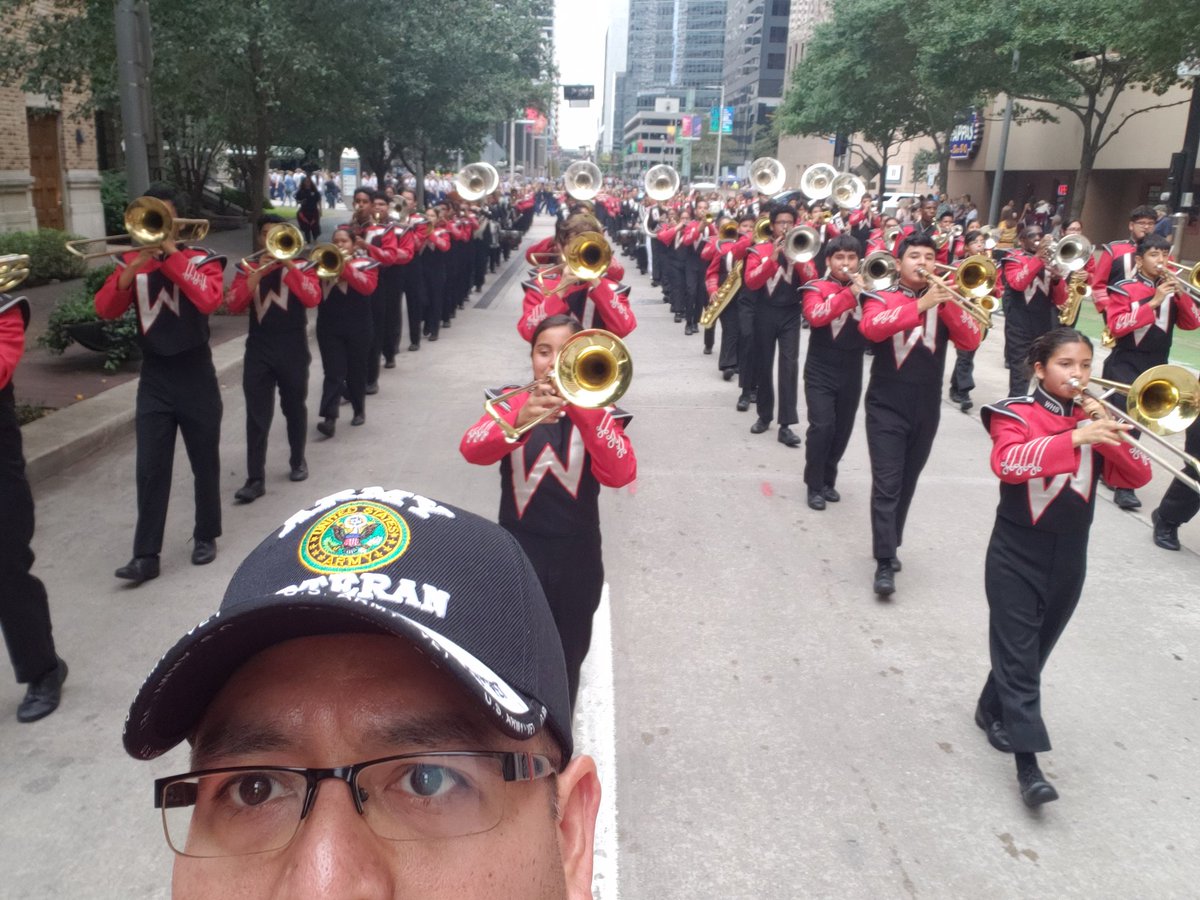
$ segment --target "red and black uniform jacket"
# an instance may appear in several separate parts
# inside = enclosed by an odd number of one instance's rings
[[[940,384],[943,376],[947,344],[951,342],[960,350],[969,351],[977,349],[982,339],[982,333],[978,324],[971,316],[949,301],[921,312],[917,302],[929,288],[916,292],[901,283],[896,290],[862,294],[863,310],[859,328],[866,339],[875,344],[871,378],[917,384]]]
[[[1010,322],[1022,332],[1040,334],[1052,329],[1057,323],[1057,310],[1068,301],[1067,281],[1048,269],[1041,257],[1018,249],[1008,253],[1002,262],[1003,280],[1005,287],[1003,298],[1006,323]]]
[[[223,299],[225,258],[200,248],[180,247],[176,252],[162,259],[150,259],[138,272],[130,290],[118,290],[117,283],[122,271],[137,255],[138,251],[130,251],[118,259],[116,268],[95,296],[95,308],[100,318],[117,319],[135,302],[140,331],[139,341],[144,353],[165,357],[174,356],[207,344],[209,339],[208,316],[217,309]]]
[[[399,263],[399,250],[394,229],[391,223],[372,223],[364,227],[352,222],[347,226],[355,236],[361,236],[368,245],[368,252],[371,258],[383,266],[391,266]]]
[[[862,354],[866,347],[866,340],[858,328],[862,315],[862,307],[849,285],[833,278],[826,278],[808,283],[804,286],[802,296],[804,315],[810,326],[809,353],[829,351],[841,351]]]
[[[1108,328],[1117,339],[1114,355],[1132,353],[1145,354],[1144,367],[1167,363],[1175,326],[1185,331],[1200,328],[1200,320],[1194,300],[1186,293],[1178,291],[1169,294],[1157,310],[1148,304],[1155,292],[1156,283],[1148,278],[1139,270],[1132,279],[1110,286],[1107,313]]]
[[[518,200],[513,204],[518,213],[523,214],[527,213],[533,210],[536,202],[534,196],[527,196]]]
[[[426,243],[422,249],[432,252],[444,253],[449,251],[451,247],[451,234],[447,227],[443,224],[439,224],[428,230]]]
[[[801,304],[800,291],[805,284],[817,278],[815,265],[811,262],[794,265],[786,260],[780,264],[774,243],[764,242],[752,246],[747,253],[743,281],[746,288],[759,293],[755,301],[764,305],[784,307]]]
[[[0,391],[8,394],[8,401],[12,400],[10,387],[14,372],[24,352],[25,332],[30,316],[30,307],[26,298],[0,294]]]
[[[1076,534],[1087,529],[1093,519],[1096,484],[1101,477],[1114,488],[1137,488],[1149,483],[1152,474],[1148,457],[1140,449],[1126,445],[1072,444],[1072,432],[1089,418],[1079,405],[1064,403],[1038,387],[1032,395],[1007,399],[982,408],[981,421],[993,440],[990,466],[1001,482],[997,515],[1021,526],[1047,532]]]
[[[531,341],[536,328],[544,319],[557,314],[570,314],[587,328],[603,328],[623,338],[636,328],[636,318],[629,305],[629,288],[605,276],[593,284],[578,282],[563,291],[553,294],[561,279],[561,273],[550,272],[523,284],[525,291],[522,315],[518,323],[518,331],[526,341]]]
[[[705,281],[707,293],[711,296],[716,293],[720,286],[729,275],[736,262],[745,258],[753,241],[752,235],[741,235],[736,240],[716,239],[707,242],[702,251],[702,258],[708,262]]]
[[[526,253],[526,261],[533,266],[556,264],[559,260],[559,255],[554,235],[550,235],[531,245]]]
[[[371,323],[371,314],[368,299],[376,290],[378,283],[379,264],[368,257],[355,257],[347,262],[338,280],[325,279],[321,282],[322,298],[318,311],[318,327],[344,333],[352,333]]]
[[[498,522],[507,528],[550,537],[599,535],[598,497],[600,485],[621,488],[636,479],[637,465],[633,447],[624,431],[632,416],[616,407],[589,409],[567,404],[563,419],[542,422],[515,441],[508,439],[494,420],[486,414],[464,434],[459,450],[470,463],[485,465],[501,462],[502,493]],[[512,426],[529,395],[523,392],[496,406],[503,418]],[[499,396],[504,390],[488,391],[489,397]]]
[[[1128,239],[1103,244],[1098,254],[1093,257],[1095,264],[1091,272],[1090,284],[1092,288],[1093,301],[1098,311],[1106,318],[1109,299],[1109,287],[1133,278],[1137,268],[1135,260],[1136,243]]]
[[[309,263],[290,269],[275,262],[258,282],[257,288],[252,294],[248,282],[249,271],[240,264],[234,279],[229,309],[231,313],[239,314],[251,306],[249,333],[250,339],[288,333],[303,335],[307,326],[307,309],[315,307],[322,301],[322,288],[313,263]]]

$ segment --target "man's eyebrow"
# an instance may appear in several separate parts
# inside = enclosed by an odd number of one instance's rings
[[[273,725],[248,724],[235,721],[227,721],[197,734],[196,741],[191,754],[192,768],[202,768],[213,761],[287,749],[294,745],[282,729]]]
[[[401,715],[380,720],[369,729],[368,734],[375,741],[399,750],[410,748],[434,750],[473,749],[484,748],[498,737],[493,731],[474,719],[461,716],[405,716]]]

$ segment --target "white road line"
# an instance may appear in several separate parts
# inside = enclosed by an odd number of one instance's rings
[[[602,788],[594,851],[593,900],[619,900],[617,809],[617,776],[615,726],[615,709],[610,594],[607,582],[603,588],[600,605],[594,617],[591,646],[582,667],[578,709],[575,719],[577,753],[591,755],[595,760]]]

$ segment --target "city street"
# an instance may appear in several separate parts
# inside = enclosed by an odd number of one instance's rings
[[[873,595],[868,508],[870,476],[861,415],[837,485],[843,500],[820,513],[807,509],[801,475],[805,452],[748,432],[755,414],[735,412],[736,383],[725,383],[698,335],[687,337],[631,260],[624,258],[639,326],[627,341],[635,362],[634,386],[620,403],[635,416],[628,430],[640,464],[637,483],[601,498],[608,594],[585,673],[577,724],[582,750],[596,754],[606,795],[597,847],[596,896],[608,900],[722,900],[726,898],[1195,897],[1200,865],[1200,524],[1181,528],[1184,552],[1166,553],[1151,544],[1149,516],[1170,479],[1157,474],[1136,514],[1120,512],[1104,489],[1097,503],[1084,596],[1043,677],[1044,708],[1055,749],[1039,759],[1062,798],[1031,814],[1020,801],[1012,759],[993,750],[971,718],[988,665],[983,562],[998,492],[977,407],[1004,395],[1003,328],[996,328],[976,357],[976,408],[966,415],[947,402],[932,457],[916,493],[894,598],[882,603]],[[0,896],[7,898],[167,898],[172,859],[152,803],[152,780],[188,769],[185,751],[146,764],[126,757],[120,742],[124,712],[145,675],[176,637],[213,611],[241,558],[281,521],[311,501],[342,488],[379,485],[409,489],[495,518],[499,472],[467,464],[458,453],[459,438],[482,413],[483,388],[528,381],[528,349],[516,331],[526,264],[516,255],[436,342],[399,355],[358,429],[344,416],[334,440],[312,431],[322,371],[313,340],[307,483],[289,483],[283,421],[277,413],[268,462],[267,495],[247,507],[232,504],[245,475],[245,419],[240,374],[223,380],[223,534],[215,564],[191,567],[192,478],[180,445],[160,579],[130,590],[111,575],[129,556],[135,515],[133,436],[37,485],[36,573],[47,583],[60,653],[71,666],[60,710],[35,725],[17,725],[13,714],[22,690],[8,679],[0,704],[0,741],[7,764],[0,778]],[[548,235],[552,220],[541,216],[529,239]]]

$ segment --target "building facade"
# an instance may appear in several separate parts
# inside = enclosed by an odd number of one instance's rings
[[[771,117],[782,99],[785,76],[791,3],[787,0],[728,0],[723,77],[726,92],[725,105],[734,107],[733,132],[723,150],[723,169],[744,173],[755,155],[753,148],[760,137],[771,134]]]
[[[646,110],[639,111],[626,123],[624,135],[625,143],[623,165],[625,175],[636,177],[655,165],[668,164],[680,170],[683,153],[683,146],[675,140],[680,124],[680,115],[677,102],[663,103],[659,104],[670,109],[662,111]]]

